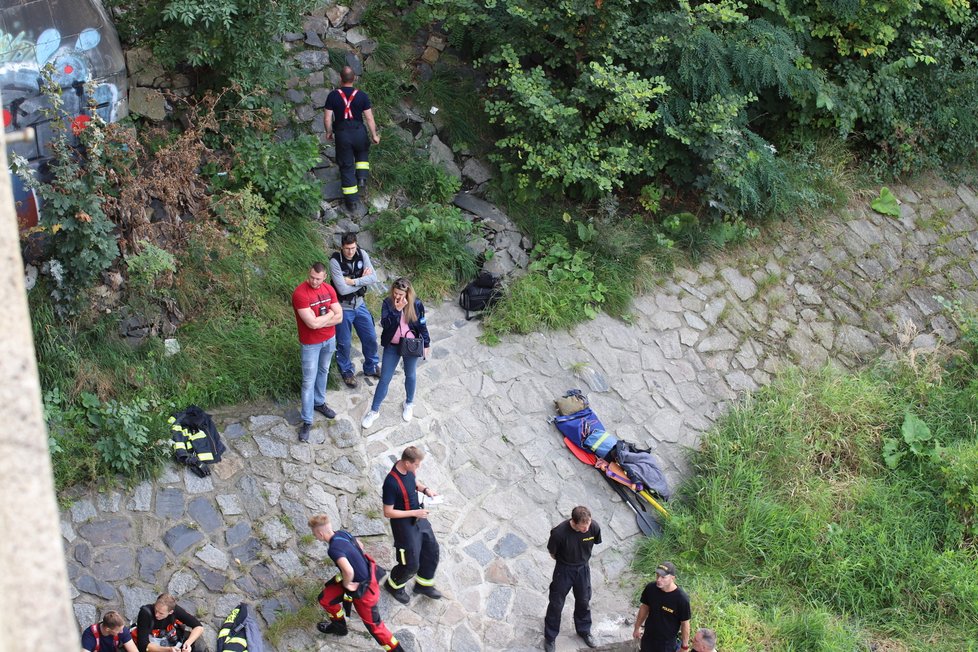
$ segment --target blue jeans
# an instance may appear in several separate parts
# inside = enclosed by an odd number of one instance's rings
[[[376,388],[371,408],[372,411],[378,411],[387,394],[389,386],[399,361],[403,359],[404,363],[406,400],[407,403],[413,403],[416,385],[416,369],[419,357],[410,357],[402,358],[398,352],[398,347],[395,343],[383,348],[381,378]]]
[[[354,375],[355,371],[351,358],[352,332],[354,327],[360,340],[364,359],[364,373],[371,373],[379,368],[378,347],[374,322],[371,314],[365,303],[361,301],[358,307],[354,309],[343,308],[343,321],[336,325],[336,348],[337,362],[341,375],[346,376]]]
[[[301,345],[302,388],[301,393],[301,418],[306,423],[313,423],[313,409],[315,405],[325,404],[325,393],[329,368],[334,353],[336,349],[336,338],[334,337],[319,344]]]

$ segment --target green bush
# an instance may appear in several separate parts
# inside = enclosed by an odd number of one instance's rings
[[[270,133],[263,131],[239,131],[232,141],[234,157],[233,182],[240,187],[254,186],[268,204],[266,229],[274,229],[279,217],[290,219],[308,219],[318,215],[321,197],[319,188],[310,172],[320,159],[318,140],[309,135],[282,142],[276,141]]]
[[[127,269],[131,290],[143,295],[152,293],[159,280],[166,274],[172,274],[176,272],[176,261],[174,256],[169,252],[146,240],[139,241],[142,251],[126,257]]]
[[[276,80],[282,78],[286,53],[282,44],[276,37],[284,33],[301,31],[302,16],[316,4],[311,0],[280,0],[273,2],[258,0],[107,0],[106,5],[124,10],[119,25],[121,37],[128,42],[148,42],[163,65],[170,69],[188,66],[199,70],[204,81],[214,87],[222,87],[231,83],[239,84],[247,91],[257,86],[274,87]]]
[[[263,197],[255,192],[251,184],[247,184],[238,191],[225,190],[212,198],[212,207],[216,215],[229,231],[228,240],[250,258],[267,250],[266,237],[270,228],[277,220],[272,218],[270,206]]]
[[[563,236],[554,236],[535,247],[532,253],[533,259],[527,274],[518,278],[508,289],[506,294],[485,319],[484,326],[489,341],[494,341],[501,335],[507,333],[527,333],[539,330],[565,328],[584,320],[596,317],[605,299],[606,286],[596,278],[591,255],[582,249],[574,249]]]
[[[41,76],[42,92],[51,105],[47,112],[54,133],[49,145],[52,156],[47,168],[52,178],[47,182],[39,181],[25,159],[15,155],[12,159],[12,167],[28,187],[38,194],[44,206],[40,219],[39,231],[45,233],[50,247],[48,274],[53,282],[49,289],[61,316],[73,314],[84,307],[83,298],[87,289],[99,280],[102,272],[110,267],[119,253],[113,224],[103,209],[103,202],[110,191],[111,155],[108,150],[113,146],[106,140],[106,126],[93,105],[89,107],[90,122],[68,134],[71,117],[64,112],[60,87],[54,82],[54,68],[49,64],[43,68]],[[87,97],[95,97],[94,88],[89,88]],[[72,145],[76,137],[78,146]]]
[[[62,487],[81,482],[97,482],[112,485],[119,477],[132,481],[152,477],[169,454],[169,447],[166,441],[168,430],[155,402],[140,397],[124,402],[113,400],[102,401],[94,394],[82,392],[77,402],[71,402],[58,388],[44,392],[44,402],[56,483]]]
[[[805,3],[769,0],[614,3],[572,0],[556,4],[538,0],[424,0],[462,49],[470,52],[488,77],[487,112],[503,134],[496,143],[501,168],[521,186],[593,198],[614,189],[636,195],[647,185],[696,190],[698,202],[711,217],[783,215],[823,204],[825,196],[812,196],[805,158],[790,156],[790,145],[813,138],[849,143],[884,172],[902,172],[941,162],[955,166],[978,149],[978,113],[973,110],[978,81],[978,18],[966,2],[839,2]]]
[[[380,236],[377,244],[379,248],[388,252],[406,264],[412,271],[412,279],[419,296],[444,296],[456,288],[459,283],[472,277],[477,270],[475,255],[465,246],[473,233],[473,226],[456,207],[430,204],[423,206],[406,208],[401,211],[384,211],[372,227]]]

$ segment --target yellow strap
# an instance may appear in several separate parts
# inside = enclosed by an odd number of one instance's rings
[[[593,444],[589,446],[592,451],[593,452],[597,451],[601,444],[609,435],[609,434],[606,430],[599,439]]]

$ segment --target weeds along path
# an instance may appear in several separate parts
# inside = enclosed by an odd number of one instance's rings
[[[204,615],[212,645],[218,623],[239,600],[254,602],[280,650],[375,649],[354,617],[349,637],[330,640],[313,629],[321,614],[313,601],[323,579],[333,575],[323,545],[305,536],[306,517],[321,510],[362,538],[383,565],[392,565],[391,539],[381,514],[380,483],[402,447],[415,442],[429,451],[419,477],[446,496],[430,517],[443,551],[436,582],[448,597],[438,602],[417,597],[405,608],[384,595],[380,611],[407,648],[424,652],[539,649],[552,562],[544,548],[549,529],[578,504],[589,505],[605,535],[593,561],[595,635],[603,644],[627,640],[639,580],[628,573],[637,534],[634,516],[596,475],[569,455],[548,420],[553,398],[572,386],[587,390],[597,413],[619,437],[654,448],[673,484],[682,478],[685,454],[733,400],[763,384],[786,365],[856,367],[890,344],[926,348],[957,336],[933,295],[978,305],[978,202],[972,189],[932,181],[922,196],[907,188],[895,189],[904,204],[898,220],[855,207],[850,214],[827,219],[814,237],[810,230],[786,231],[776,241],[677,272],[657,292],[637,299],[631,325],[602,316],[571,331],[512,338],[490,349],[479,342],[480,327],[449,302],[429,308],[434,358],[420,365],[415,420],[404,425],[398,407],[404,396],[398,373],[378,424],[365,434],[359,426],[373,387],[330,390],[329,402],[341,415],[333,422],[316,421],[310,445],[297,443],[295,406],[240,406],[216,412],[230,451],[207,480],[171,467],[156,483],[143,483],[130,492],[76,493],[61,522],[79,626],[94,622],[97,610],[120,608],[129,617],[163,589]],[[569,600],[557,649],[577,649]]]

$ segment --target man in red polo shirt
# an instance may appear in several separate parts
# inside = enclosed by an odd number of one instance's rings
[[[303,421],[298,434],[299,441],[307,442],[315,410],[329,419],[333,419],[337,414],[326,405],[325,394],[329,367],[336,348],[335,325],[343,319],[342,308],[339,303],[334,289],[325,282],[326,268],[323,263],[317,262],[310,267],[308,278],[295,289],[292,296],[292,304],[295,313],[301,350],[302,383],[301,396],[301,417]]]

